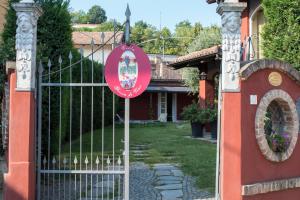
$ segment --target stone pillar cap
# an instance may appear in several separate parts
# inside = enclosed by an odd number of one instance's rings
[[[240,2],[236,3],[232,2],[223,2],[219,4],[217,8],[217,13],[221,15],[224,13],[222,12],[241,12],[247,7],[247,3],[245,2]]]

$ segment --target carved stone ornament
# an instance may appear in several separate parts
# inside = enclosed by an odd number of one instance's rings
[[[32,3],[19,3],[14,5],[14,7],[17,12],[17,19],[16,42],[16,61],[17,83],[17,90],[30,91],[35,89],[35,83],[36,61],[36,42],[37,22],[38,18],[41,14],[41,11],[39,7]]]
[[[222,55],[223,59],[222,60],[222,91],[229,91],[238,92],[240,89],[239,83],[240,57],[241,42],[240,38],[241,32],[241,13],[245,6],[245,4],[237,3],[229,3],[223,2],[225,3],[220,3],[218,8],[218,12],[222,17]]]

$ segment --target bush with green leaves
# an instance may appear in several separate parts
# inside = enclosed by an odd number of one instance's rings
[[[263,0],[262,3],[263,8],[266,19],[266,23],[263,29],[263,48],[264,56],[268,58],[274,59],[278,59],[289,63],[295,66],[300,71],[300,0]]]
[[[81,57],[79,52],[73,48],[72,39],[71,17],[69,11],[69,1],[65,0],[40,0],[36,1],[41,5],[44,13],[39,19],[38,23],[37,40],[37,61],[41,60],[45,69],[44,75],[48,73],[47,63],[49,58],[52,61],[51,72],[59,70],[59,64],[58,59],[61,54],[62,58],[62,68],[69,66],[69,57],[70,50],[73,55],[73,63],[79,61]],[[60,103],[59,88],[52,88],[50,101],[51,109],[51,149],[51,154],[57,154],[59,142],[58,141],[61,136],[61,143],[69,142],[70,122],[69,124],[70,108],[69,104],[70,102],[69,88],[64,88],[63,91],[61,112],[60,111]],[[15,50],[16,18],[16,14],[12,6],[13,3],[18,2],[18,0],[10,0],[8,12],[6,16],[6,23],[2,37],[2,42],[0,50],[0,60],[15,60],[16,55]],[[46,86],[42,92],[43,97],[42,106],[42,125],[43,139],[42,144],[44,153],[48,147],[48,141],[47,137],[48,131],[48,117],[49,113],[48,104],[48,88]],[[83,90],[83,96],[84,108],[82,120],[82,133],[90,132],[91,124],[91,88]],[[73,104],[72,111],[74,116],[80,116],[80,92],[77,90],[73,90]],[[83,59],[83,81],[87,82],[91,82],[91,68],[92,62],[87,59]],[[94,108],[94,116],[101,116],[101,93],[100,89],[95,89],[94,94],[94,102],[98,109]],[[73,117],[72,122],[72,140],[79,137],[80,121],[79,117]],[[105,113],[112,113],[112,95],[109,90],[105,90]],[[80,82],[80,74],[81,72],[80,63],[72,68],[72,82]],[[94,78],[95,82],[100,82],[102,75],[101,71],[103,66],[95,62],[93,64],[95,69]],[[69,72],[65,70],[62,75],[62,82],[70,82],[70,77]],[[94,124],[94,129],[100,128],[102,119],[99,117],[95,117]],[[59,82],[59,73],[51,74],[51,82]],[[112,121],[112,117],[106,118],[105,125],[109,125]],[[61,114],[61,129],[59,128],[60,118],[60,112]],[[118,100],[116,97],[116,105],[118,105]],[[47,81],[47,77],[45,77],[44,82]]]
[[[209,107],[201,108],[198,103],[194,102],[193,103],[183,108],[183,113],[182,111],[181,115],[185,121],[186,119],[192,123],[199,123],[203,124],[215,121],[217,118],[217,109],[213,107]]]

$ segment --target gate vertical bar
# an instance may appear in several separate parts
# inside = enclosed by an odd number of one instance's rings
[[[82,169],[82,144],[83,124],[82,126],[83,121],[82,116],[83,118],[83,88],[81,85],[80,90],[80,155],[79,162],[80,172]],[[83,47],[81,47],[80,50],[81,57],[80,64],[80,82],[82,85],[83,81]],[[80,194],[79,193],[80,200],[81,200],[82,194],[82,174],[80,174],[79,190]]]
[[[38,133],[37,137],[38,143],[38,152],[37,167],[38,171],[37,178],[37,200],[40,200],[41,198],[41,171],[40,173],[41,167],[41,144],[42,138],[41,140],[42,134],[42,127],[41,129],[42,123],[41,124],[42,116],[42,77],[43,69],[42,62],[40,61],[38,73]]]
[[[50,154],[50,149],[51,141],[50,137],[51,131],[51,98],[51,88],[52,87],[48,86],[48,166],[47,164],[48,168],[47,183],[47,190],[48,200],[50,200],[50,181],[49,183],[50,177],[50,172],[49,174],[50,166],[50,161],[51,163]],[[49,58],[48,63],[48,83],[52,82],[51,81],[51,62]]]
[[[102,139],[101,138],[102,146],[101,162],[101,166],[102,172],[104,169],[104,127],[105,123],[104,122],[105,118],[104,109],[104,91],[104,87],[102,87],[102,120],[102,129],[101,133]],[[105,82],[104,77],[104,50],[103,48],[101,52],[102,54],[102,83],[104,83]],[[104,179],[103,181],[104,176],[102,173],[101,181],[102,185],[101,186],[101,199],[103,200],[104,196],[103,187],[104,189]],[[100,38],[101,36],[101,42],[103,46],[105,44],[104,39],[105,39],[105,35],[104,32],[102,32]]]
[[[113,114],[112,118],[113,122],[113,167],[112,165],[113,169],[114,171],[115,169],[115,117],[114,119],[115,115],[115,95],[113,92]],[[114,31],[113,46],[113,50],[116,46],[116,21],[114,18]],[[113,200],[115,199],[115,176],[113,173],[113,190],[112,188],[113,196]]]
[[[125,200],[129,200],[129,175],[130,171],[129,160],[129,121],[130,103],[130,99],[126,97],[125,102],[125,145],[125,163],[124,161],[125,169],[125,180],[124,185],[125,183],[124,196]],[[125,43],[128,44],[130,43],[130,18],[131,14],[128,3],[127,5],[127,8],[125,13],[126,19],[125,39]]]
[[[61,143],[62,137],[61,139],[62,129],[62,115],[61,117],[62,109],[62,88],[60,85],[59,90],[59,108],[59,157],[58,155],[59,170],[61,170]],[[62,82],[62,74],[61,70],[62,66],[62,58],[63,57],[59,56],[59,61],[58,59],[59,65],[59,71],[60,69],[59,75],[59,79],[61,85]],[[60,194],[61,180],[61,176],[59,173],[58,190],[58,199],[60,200],[61,192]]]
[[[94,130],[94,87],[91,87],[91,162],[91,170],[93,170],[93,148],[94,142],[93,144]],[[92,64],[91,68],[92,83],[94,83],[94,41],[93,37],[91,42],[92,54],[92,60],[91,64]],[[93,194],[93,186],[92,188],[93,180],[93,175],[91,175],[91,200],[92,200]]]
[[[220,151],[221,133],[221,120],[222,94],[221,90],[222,86],[222,76],[220,73],[219,77],[218,96],[218,110],[217,127],[217,149],[216,166],[216,172],[215,189],[215,200],[220,200]]]
[[[72,101],[73,95],[72,91],[73,89],[74,88],[70,87],[70,99],[69,106],[70,111],[69,122],[69,138],[70,142],[69,151],[69,170],[73,169],[72,168],[72,135],[72,111],[73,105]],[[70,50],[69,55],[69,67],[70,67],[69,71],[70,79],[70,83],[72,83],[72,61],[73,55],[72,57],[72,53]],[[69,200],[71,200],[71,185],[70,183],[69,186]],[[73,174],[69,174],[69,182],[71,183],[72,175]]]

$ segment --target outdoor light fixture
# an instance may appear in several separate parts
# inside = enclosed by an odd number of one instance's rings
[[[206,80],[207,78],[207,74],[204,72],[203,71],[200,75],[200,80]]]

